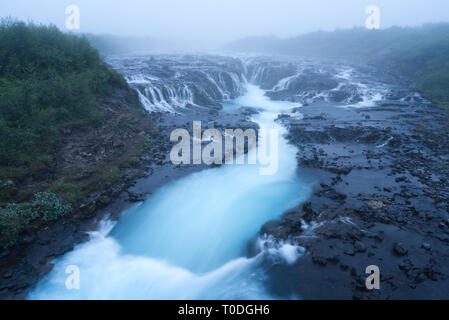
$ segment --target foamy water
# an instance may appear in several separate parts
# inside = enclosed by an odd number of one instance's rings
[[[257,237],[259,230],[265,222],[279,217],[283,212],[307,199],[311,188],[297,177],[296,148],[288,144],[282,135],[286,130],[274,122],[278,114],[297,107],[296,103],[271,101],[264,95],[264,91],[253,85],[248,85],[247,93],[225,107],[236,110],[241,106],[263,108],[263,112],[253,118],[262,128],[279,130],[279,169],[275,175],[267,176],[259,175],[260,165],[228,165],[195,173],[159,189],[146,201],[127,210],[116,224],[105,222],[101,230],[92,234],[91,240],[57,260],[55,267],[30,293],[28,299],[275,299],[266,288],[266,277],[262,262],[270,261],[291,264],[303,253],[303,249],[288,243],[277,243],[268,238],[257,240],[259,254],[249,259],[246,255],[248,244]],[[80,273],[80,290],[68,290],[65,284],[68,276],[65,272],[68,265],[78,266]]]

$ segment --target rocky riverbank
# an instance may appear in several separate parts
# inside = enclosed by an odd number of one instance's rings
[[[299,175],[315,183],[314,193],[306,203],[285,213],[281,220],[267,223],[261,233],[271,235],[278,239],[287,239],[305,248],[307,253],[292,267],[277,265],[269,269],[273,280],[273,290],[282,296],[296,296],[306,299],[446,299],[449,286],[448,250],[449,240],[449,186],[449,138],[447,112],[416,94],[391,83],[391,79],[376,83],[371,73],[354,69],[353,73],[364,76],[363,84],[373,83],[384,93],[378,100],[363,105],[364,96],[351,95],[351,101],[344,105],[334,102],[332,96],[347,96],[348,85],[330,83],[334,76],[321,72],[315,86],[309,87],[302,81],[293,89],[272,93],[296,100],[300,98],[305,106],[290,114],[280,116],[278,120],[289,129],[288,140],[300,149],[297,157]],[[378,265],[381,275],[381,290],[367,291],[365,284],[365,268],[370,265]],[[305,102],[304,97],[312,98]]]
[[[208,168],[204,165],[173,165],[170,160],[170,150],[174,143],[169,141],[172,130],[183,128],[192,133],[192,121],[202,121],[203,129],[216,128],[222,132],[228,128],[256,128],[255,124],[248,120],[251,113],[247,111],[239,114],[222,114],[218,117],[220,106],[200,111],[193,109],[178,113],[160,112],[140,113],[141,121],[145,122],[151,119],[151,143],[147,149],[143,150],[138,159],[131,165],[121,168],[121,180],[112,186],[92,194],[75,213],[24,236],[20,244],[2,253],[0,259],[0,299],[24,299],[33,285],[53,268],[55,259],[72,250],[77,245],[89,240],[89,233],[98,229],[100,222],[106,219],[116,220],[120,217],[120,213],[127,208],[150,197],[153,191],[188,174]],[[122,140],[123,147],[128,146],[128,140]],[[65,143],[65,148],[72,150],[75,148],[68,148]],[[75,131],[69,134],[76,136]]]
[[[202,165],[173,165],[168,157],[173,143],[168,140],[173,129],[185,128],[192,133],[192,121],[201,121],[203,129],[256,128],[249,118],[258,110],[244,107],[233,113],[222,112],[219,100],[240,96],[246,79],[264,88],[273,100],[288,100],[302,104],[290,113],[280,115],[277,120],[288,129],[288,140],[298,148],[297,162],[298,176],[314,185],[314,192],[307,202],[286,212],[280,220],[268,222],[261,230],[261,236],[271,237],[276,241],[286,240],[306,249],[304,255],[293,264],[267,264],[267,273],[271,292],[280,297],[312,299],[366,299],[447,298],[449,273],[447,247],[449,243],[449,165],[449,138],[446,112],[381,72],[365,67],[281,58],[277,59],[261,57],[243,59],[203,56],[163,56],[159,57],[113,57],[108,60],[126,76],[132,87],[139,93],[142,104],[148,111],[131,114],[110,111],[109,124],[87,134],[71,129],[65,131],[66,140],[61,144],[58,164],[62,169],[73,167],[75,161],[87,168],[106,159],[114,159],[100,173],[117,166],[120,171],[120,179],[89,194],[75,214],[27,234],[18,246],[0,254],[0,299],[24,299],[31,287],[53,267],[54,260],[90,238],[88,232],[96,230],[103,219],[118,219],[123,210],[150,197],[153,191],[192,172],[208,169]],[[370,265],[377,265],[381,273],[381,290],[367,291],[365,285],[365,268]],[[137,150],[128,142],[136,140],[144,147]],[[112,157],[118,147],[121,151],[120,156]],[[79,178],[90,180],[87,169],[87,175]]]

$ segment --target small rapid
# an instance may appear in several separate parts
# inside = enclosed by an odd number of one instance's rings
[[[303,253],[303,249],[288,243],[279,243],[264,237],[258,238],[258,233],[265,222],[280,217],[282,213],[306,200],[311,188],[297,176],[296,148],[288,143],[284,136],[286,130],[275,122],[277,116],[299,106],[297,103],[271,100],[265,96],[265,91],[254,85],[248,84],[246,94],[224,104],[224,111],[234,111],[244,106],[263,110],[252,119],[262,128],[279,130],[279,156],[277,173],[271,176],[258,175],[260,164],[226,165],[192,174],[159,189],[147,200],[125,211],[118,222],[104,221],[101,229],[91,234],[91,239],[55,261],[55,268],[38,283],[29,295],[28,299],[276,299],[267,289],[265,269],[267,261],[291,264]],[[80,271],[80,290],[70,290],[66,288],[67,266],[76,266]],[[257,254],[248,257],[249,244],[255,245]]]

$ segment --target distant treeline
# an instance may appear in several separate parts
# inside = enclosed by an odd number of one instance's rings
[[[243,39],[230,44],[225,48],[233,51],[270,53],[296,55],[307,57],[326,58],[348,60],[353,62],[373,64],[397,76],[403,77],[409,81],[412,88],[422,93],[427,97],[444,105],[449,105],[449,24],[443,23],[439,24],[430,24],[419,27],[393,27],[382,30],[368,30],[364,28],[357,28],[346,30],[339,30],[332,32],[315,32],[288,39],[281,39],[273,37],[264,37]]]

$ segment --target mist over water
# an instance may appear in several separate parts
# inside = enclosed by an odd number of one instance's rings
[[[82,33],[108,34],[131,37],[145,38],[149,41],[165,40],[176,44],[178,50],[200,49],[216,49],[239,38],[267,35],[288,38],[301,34],[321,30],[330,31],[340,28],[364,27],[367,15],[365,11],[368,5],[378,5],[381,9],[381,28],[387,28],[396,25],[416,26],[424,23],[445,21],[449,20],[449,3],[444,0],[421,1],[417,0],[398,1],[380,0],[347,0],[343,1],[323,0],[309,1],[287,0],[252,0],[240,1],[236,0],[218,1],[192,0],[174,0],[156,1],[130,0],[125,2],[104,0],[91,1],[85,0],[76,0],[68,2],[55,0],[42,0],[38,2],[25,0],[1,1],[0,6],[1,17],[9,16],[23,20],[46,24],[53,23],[63,30],[67,31],[65,24],[67,16],[65,12],[67,5],[72,4],[80,8],[80,29],[75,31]]]
[[[1,204],[0,295],[7,298],[50,299],[232,299],[341,299],[447,298],[449,262],[446,256],[449,205],[447,195],[449,149],[446,112],[439,107],[449,105],[449,2],[445,0],[316,0],[312,2],[297,0],[159,0],[97,1],[19,0],[0,2],[0,58],[0,131],[5,137],[2,149]],[[258,128],[278,131],[276,174],[260,174],[270,164],[252,164],[181,168],[167,162],[169,131],[188,127],[201,119],[203,129]],[[119,220],[105,219],[87,241],[66,252],[96,216],[70,213],[83,209],[115,208],[136,199],[135,189],[151,196],[118,214]],[[380,291],[364,290],[365,265],[376,266],[387,278]],[[71,270],[79,270],[80,288],[70,288]],[[135,188],[128,189],[133,179],[139,179]],[[405,268],[398,268],[398,259],[405,261]],[[55,201],[39,201],[42,195]],[[154,186],[173,181],[154,191]],[[63,216],[74,224],[64,225]],[[175,181],[171,179],[196,171]],[[278,223],[265,223],[281,218]]]
[[[126,211],[120,221],[113,228],[108,222],[102,230],[93,234],[90,242],[82,245],[59,260],[51,273],[39,283],[30,295],[29,299],[49,299],[53,298],[84,299],[274,299],[264,287],[265,277],[262,264],[266,259],[279,259],[287,263],[293,263],[303,250],[289,244],[271,244],[259,238],[259,254],[251,258],[246,257],[248,244],[257,237],[257,233],[265,222],[279,217],[286,210],[297,205],[309,196],[310,186],[300,181],[296,173],[296,149],[288,143],[282,135],[286,131],[274,122],[279,113],[298,107],[297,103],[273,101],[264,96],[264,91],[253,85],[248,85],[247,93],[243,96],[225,104],[225,111],[245,106],[262,108],[263,112],[253,118],[263,129],[279,129],[279,170],[274,176],[259,176],[259,165],[234,165],[201,171],[161,188],[146,201]],[[78,265],[81,275],[81,290],[68,291],[65,286],[65,268],[69,265]]]

